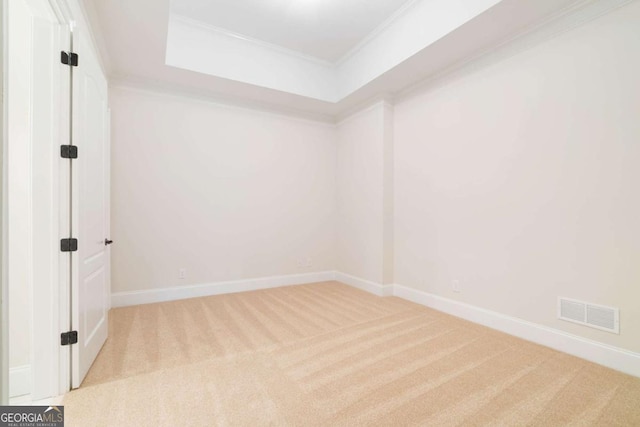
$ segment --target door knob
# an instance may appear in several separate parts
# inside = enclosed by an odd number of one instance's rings
[[[105,246],[109,245],[113,243],[113,240],[110,240],[105,238],[104,242]]]

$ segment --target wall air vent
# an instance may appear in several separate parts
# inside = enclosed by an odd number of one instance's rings
[[[558,318],[567,321],[614,333],[619,334],[619,309],[566,298],[558,297]]]

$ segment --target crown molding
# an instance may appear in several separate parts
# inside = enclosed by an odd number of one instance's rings
[[[186,24],[203,28],[216,33],[250,42],[260,46],[299,58],[304,60],[311,61],[323,66],[333,68],[337,68],[352,57],[365,46],[369,43],[401,17],[408,13],[420,0],[407,0],[404,4],[344,54],[335,61],[324,60],[295,50],[286,48],[282,46],[251,37],[206,23],[171,11],[170,16]]]
[[[414,96],[445,85],[450,82],[520,53],[524,52],[540,44],[553,39],[565,33],[588,23],[636,0],[578,0],[567,7],[555,13],[543,21],[527,28],[505,39],[501,42],[438,72],[402,89],[394,94],[396,103],[402,102]]]
[[[275,106],[270,104],[252,101],[228,96],[211,94],[204,94],[175,85],[170,85],[132,76],[114,76],[109,81],[109,88],[120,89],[160,96],[168,97],[204,103],[215,106],[271,115],[284,118],[305,122],[312,124],[335,127],[335,116],[327,115],[289,108]]]
[[[308,61],[327,68],[335,68],[335,64],[307,54],[275,44],[251,37],[215,26],[178,14],[172,12],[170,14],[170,18],[181,22],[187,25],[200,28],[223,36],[237,39],[254,44],[263,48],[267,49],[291,56],[304,61]]]
[[[325,113],[315,113],[303,108],[276,106],[267,102],[246,100],[232,95],[216,94],[203,94],[195,90],[164,82],[154,81],[136,76],[124,75],[111,76],[110,83],[111,87],[121,87],[189,98],[220,105],[258,111],[330,125],[340,125],[359,112],[367,109],[380,102],[384,102],[391,107],[416,95],[435,89],[488,66],[525,51],[630,3],[637,0],[579,0],[550,16],[545,20],[508,37],[479,53],[468,57],[446,68],[415,83],[396,91],[380,92],[357,103],[349,102],[350,96],[337,103]],[[410,8],[411,3],[406,6],[405,14]]]
[[[437,88],[478,70],[532,48],[539,44],[559,36],[566,32],[585,24],[636,0],[579,0],[548,18],[542,22],[504,40],[500,43],[401,90],[396,92],[379,94],[350,107],[342,108],[338,102],[335,114],[326,114],[312,113],[305,110],[275,106],[265,103],[249,101],[224,95],[204,95],[195,91],[142,78],[127,76],[117,76],[110,79],[110,87],[143,91],[193,99],[222,106],[258,111],[333,126],[340,126],[359,114],[368,111],[382,102],[392,108],[397,104],[418,95]]]
[[[410,11],[420,0],[409,0],[405,3],[391,15],[381,24],[364,37],[364,38],[348,51],[334,63],[337,68],[349,60],[390,26],[401,17],[410,12]]]
[[[377,96],[372,98],[367,101],[336,115],[335,121],[336,127],[338,127],[348,123],[352,120],[380,106],[393,109],[394,107],[394,100],[388,93],[383,95]]]

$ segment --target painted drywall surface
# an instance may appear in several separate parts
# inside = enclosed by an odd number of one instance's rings
[[[336,64],[320,60],[286,49],[223,30],[177,14],[170,14],[165,61],[167,65],[287,92],[330,102],[338,102],[374,79],[498,3],[498,0],[423,0],[411,5],[386,27]]]
[[[415,3],[395,21],[370,40],[339,63],[337,69],[339,87],[338,92],[338,99],[342,99],[382,74],[388,71],[410,57],[433,43],[499,2],[498,0],[423,0]]]
[[[390,285],[394,284],[394,179],[394,137],[393,133],[394,111],[394,107],[390,104],[384,102],[383,107],[382,127],[383,147],[383,198],[382,202],[383,208],[383,263],[382,267],[383,271],[383,277],[382,284],[386,285]]]
[[[110,93],[112,136],[112,264],[112,292],[121,292],[319,271],[334,270],[336,152],[333,126],[164,95],[113,87]],[[186,279],[179,279],[180,268],[186,269]]]
[[[171,15],[167,37],[166,61],[167,65],[253,84],[331,102],[336,102],[336,75],[334,67],[330,64],[289,51],[285,49],[254,41],[216,29],[183,17]]]
[[[337,263],[338,271],[377,283],[382,283],[383,279],[384,246],[383,231],[384,207],[383,203],[384,191],[383,185],[384,173],[384,104],[380,103],[358,113],[339,124],[337,128],[337,151],[338,157],[337,180]]]
[[[640,3],[634,3],[528,50],[413,96],[395,106],[395,282],[637,352],[640,348],[640,200],[638,189],[640,178],[640,84]],[[558,295],[620,308],[620,336],[556,320],[556,307]],[[460,280],[461,293],[452,292],[451,280]]]

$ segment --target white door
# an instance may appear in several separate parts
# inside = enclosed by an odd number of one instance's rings
[[[68,302],[69,254],[60,252],[60,239],[69,235],[68,205],[69,162],[60,158],[60,145],[68,144],[69,126],[69,68],[60,64],[60,50],[69,50],[69,25],[55,1],[27,0],[22,1],[4,1],[6,87],[4,94],[7,132],[5,165],[7,172],[6,210],[3,217],[9,240],[6,256],[9,267],[8,279],[10,302],[9,318],[2,321],[2,326],[11,328],[10,358],[12,365],[25,375],[11,375],[11,397],[28,394],[35,400],[56,396],[69,389],[69,347],[61,347],[61,332],[69,331],[70,321]],[[66,310],[62,318],[60,310]]]
[[[79,55],[78,66],[73,67],[73,98],[72,141],[78,148],[78,158],[73,161],[72,178],[72,223],[73,237],[78,238],[78,251],[72,254],[72,329],[78,331],[78,343],[72,346],[72,388],[78,388],[106,340],[108,333],[108,316],[110,292],[109,249],[105,241],[109,236],[109,140],[107,96],[107,82],[91,49],[87,36],[83,33],[73,32],[73,51]]]

